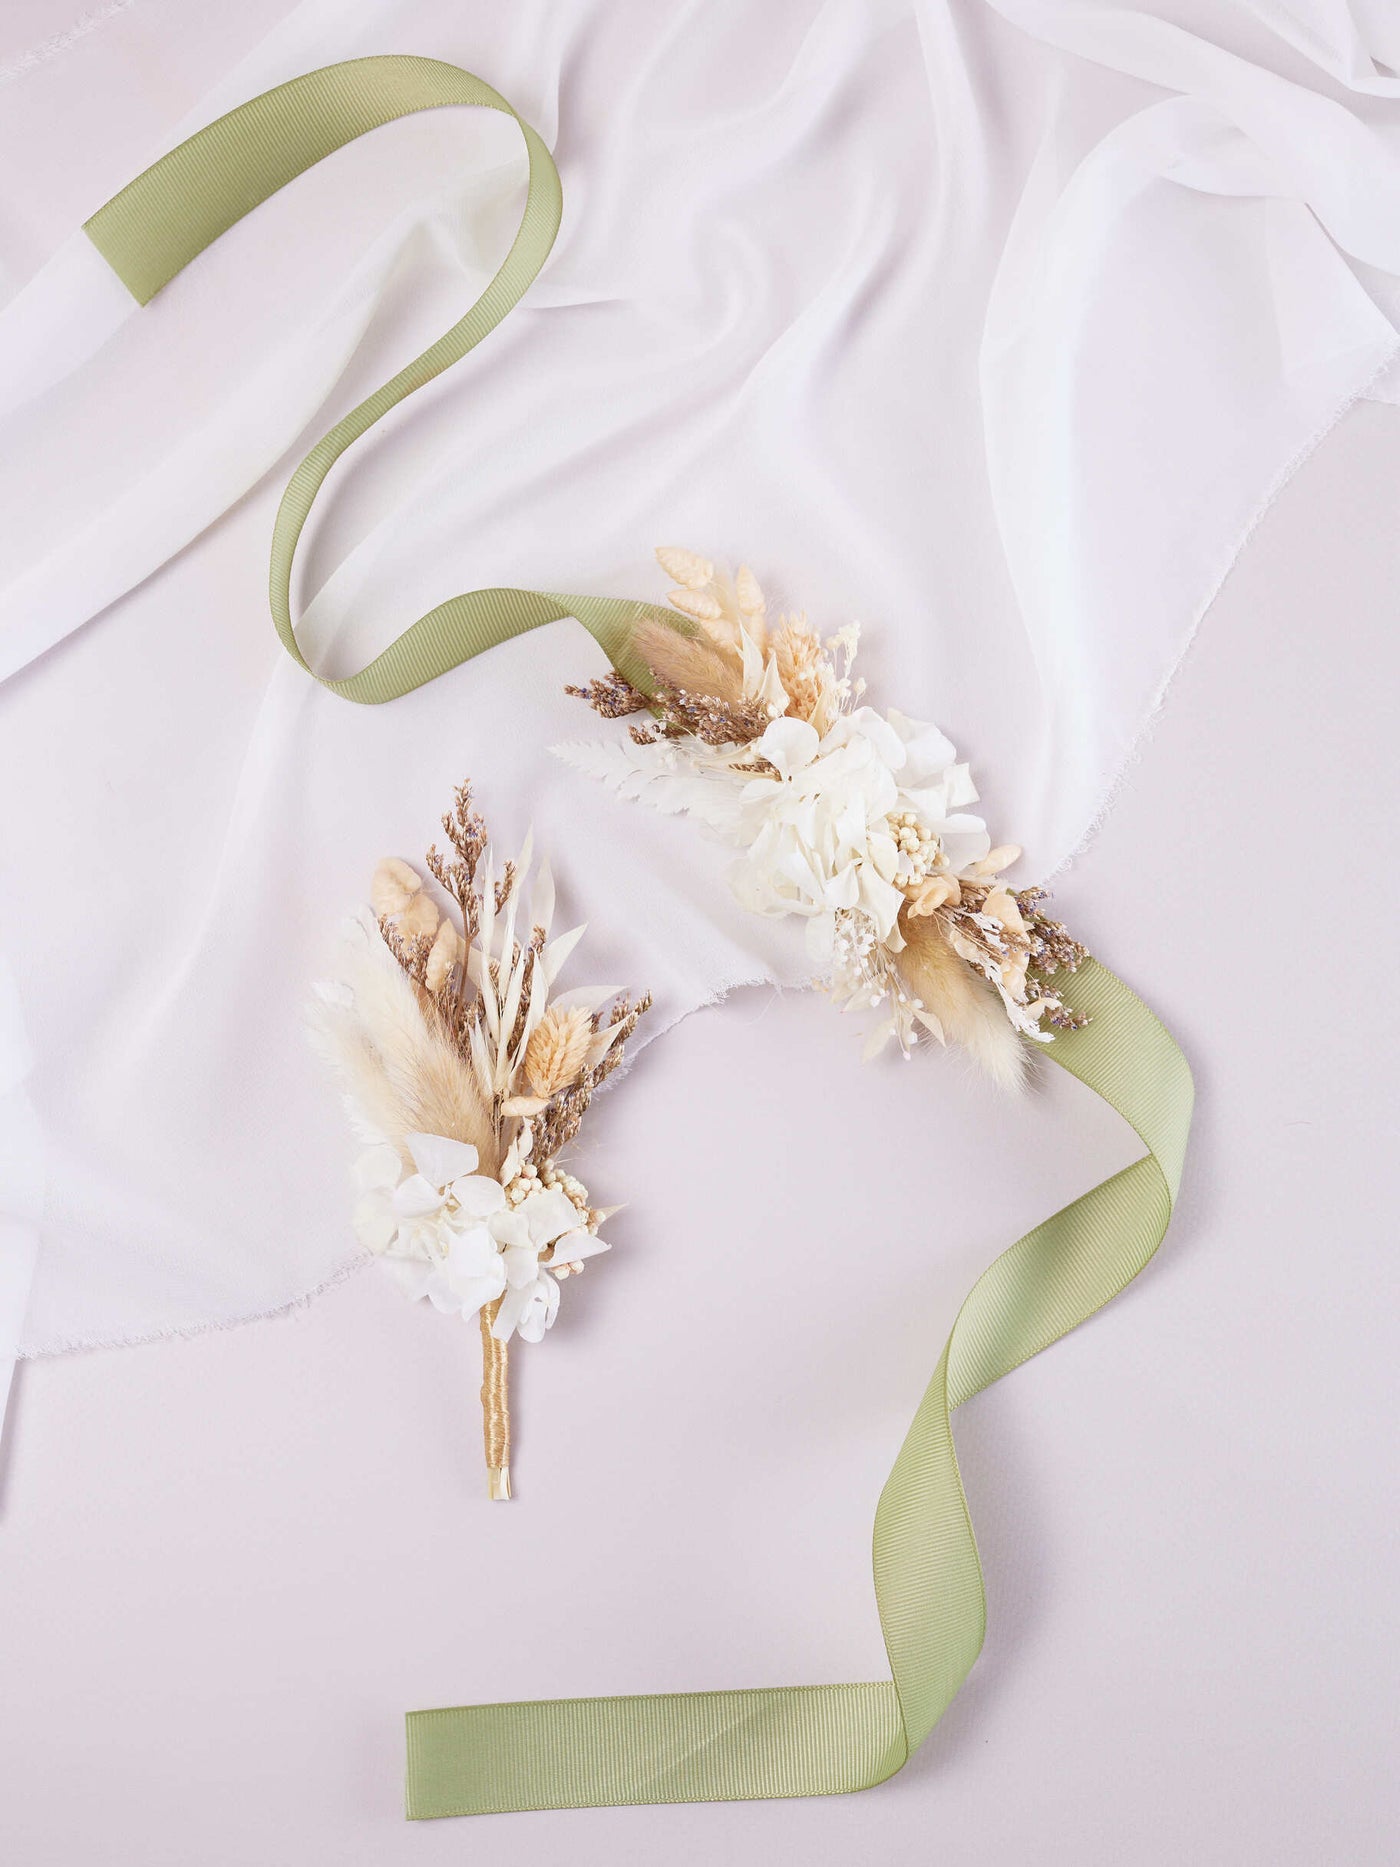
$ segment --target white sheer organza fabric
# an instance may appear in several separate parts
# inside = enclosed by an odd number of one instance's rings
[[[19,1348],[29,1354],[219,1325],[281,1308],[355,1264],[340,1114],[303,1041],[301,1005],[377,856],[419,853],[453,782],[469,773],[502,840],[534,823],[607,975],[658,992],[654,1032],[741,982],[800,978],[806,961],[791,925],[745,918],[722,885],[725,852],[579,782],[546,749],[588,726],[560,688],[602,666],[581,629],[559,623],[382,710],[355,709],[317,689],[281,652],[265,615],[265,555],[277,494],[300,448],[458,316],[503,254],[523,192],[523,155],[509,122],[445,111],[367,137],[266,205],[139,313],[74,228],[133,172],[202,122],[269,85],[331,60],[399,48],[459,62],[493,82],[557,149],[567,213],[556,255],[523,307],[468,361],[380,428],[335,480],[302,569],[306,639],[323,666],[343,672],[448,593],[490,583],[659,596],[650,547],[676,541],[751,564],[774,596],[824,624],[867,623],[866,668],[886,701],[942,723],[975,767],[994,834],[1026,845],[1026,879],[1054,874],[1088,836],[1208,604],[1272,493],[1356,396],[1392,393],[1400,269],[1400,16],[1382,0],[1218,0],[1138,7],[1073,0],[524,0],[508,8],[394,0],[217,9],[203,0],[176,13],[116,8],[0,70],[7,96],[0,330],[0,734],[0,897],[21,1010],[0,1069],[13,1144],[0,1152],[13,1336],[36,1212],[43,1243]],[[1261,617],[1260,663],[1287,650]]]

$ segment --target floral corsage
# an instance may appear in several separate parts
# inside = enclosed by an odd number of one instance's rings
[[[547,863],[532,875],[531,845],[497,871],[484,824],[464,784],[443,824],[452,854],[430,849],[425,864],[447,901],[441,909],[416,869],[395,857],[381,861],[373,876],[370,908],[348,924],[336,978],[316,986],[311,1015],[312,1040],[336,1073],[353,1128],[365,1147],[357,1166],[357,1234],[400,1289],[448,1314],[480,1319],[484,1362],[482,1397],[490,1496],[509,1498],[508,1345],[513,1338],[539,1343],[556,1320],[563,1281],[608,1247],[599,1229],[617,1208],[595,1208],[583,1184],[559,1165],[599,1086],[614,1070],[651,999],[629,1000],[611,988],[553,989],[584,928],[551,937],[556,895]]]
[[[993,846],[984,820],[967,809],[979,795],[948,738],[934,725],[863,704],[865,682],[853,674],[859,630],[851,623],[825,641],[799,616],[770,621],[763,592],[746,566],[731,581],[693,552],[664,547],[656,557],[677,586],[670,594],[677,624],[643,623],[633,643],[652,676],[648,693],[618,673],[570,690],[610,719],[642,715],[625,739],[560,745],[558,755],[628,798],[641,798],[663,812],[690,814],[741,852],[729,875],[737,899],[759,914],[802,916],[814,971],[843,1007],[872,1013],[867,1056],[894,1041],[907,1056],[920,1033],[961,1044],[996,1080],[1010,1087],[1023,1081],[1030,1048],[1086,1021],[1066,1004],[1053,983],[1057,971],[1075,969],[1088,954],[1042,908],[1044,890],[1011,888],[1002,875],[1022,854],[1016,845]]]

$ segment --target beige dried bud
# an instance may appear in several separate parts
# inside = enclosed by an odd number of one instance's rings
[[[447,985],[454,967],[461,956],[462,943],[453,923],[445,917],[440,924],[426,963],[424,982],[429,992],[438,993]]]
[[[524,1061],[525,1073],[530,1086],[536,1095],[547,1099],[576,1082],[586,1064],[595,1033],[589,1013],[579,1006],[563,1009],[551,1006],[530,1038]]]
[[[909,896],[908,915],[919,917],[932,915],[945,905],[958,906],[961,901],[961,891],[958,879],[941,875],[922,879]]]
[[[393,918],[403,913],[422,888],[422,878],[409,864],[396,857],[382,859],[375,869],[371,885],[371,903],[378,919]]]
[[[705,591],[679,587],[669,593],[668,600],[675,609],[699,622],[711,622],[719,620],[723,615],[722,607],[717,598]]]
[[[659,547],[654,554],[661,567],[677,584],[689,589],[702,589],[712,581],[714,573],[712,564],[695,553],[678,547]]]
[[[435,904],[428,895],[420,891],[412,897],[404,908],[393,917],[399,936],[410,941],[434,936],[439,926],[439,913]]]
[[[738,608],[744,616],[762,616],[766,607],[766,600],[760,585],[748,565],[741,565],[735,578],[735,595]]]
[[[1020,934],[1025,932],[1026,925],[1014,896],[1005,887],[997,887],[988,893],[982,905],[981,912],[996,921],[1008,931]]]

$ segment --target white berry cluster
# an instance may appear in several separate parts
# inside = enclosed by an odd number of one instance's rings
[[[890,814],[886,821],[889,833],[893,839],[900,857],[901,885],[906,886],[924,879],[940,865],[941,848],[938,837],[934,835],[914,812],[906,810]]]
[[[542,1167],[527,1159],[504,1188],[508,1208],[517,1209],[534,1195],[544,1191],[555,1190],[562,1192],[579,1213],[583,1228],[596,1237],[602,1215],[592,1209],[588,1192],[582,1181],[547,1161]],[[548,1267],[553,1275],[561,1278],[583,1270],[585,1264],[581,1261],[557,1265],[550,1263]]]

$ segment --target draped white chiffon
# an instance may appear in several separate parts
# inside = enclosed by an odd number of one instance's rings
[[[333,480],[304,555],[305,641],[343,672],[448,594],[491,583],[660,597],[651,546],[676,542],[752,566],[776,599],[825,625],[867,624],[867,673],[884,700],[940,722],[974,763],[994,837],[1026,845],[1025,879],[1053,875],[1089,835],[1214,594],[1276,489],[1357,396],[1395,397],[1400,295],[1400,16],[1381,0],[1128,5],[1048,0],[520,0],[513,7],[407,0],[217,10],[203,1],[176,16],[115,8],[71,44],[0,71],[17,111],[1,122],[0,369],[0,911],[20,1011],[0,1031],[0,1339],[30,1354],[225,1324],[285,1307],[353,1265],[341,1117],[304,1044],[300,1007],[377,856],[420,854],[453,782],[468,774],[503,840],[534,828],[553,851],[565,901],[590,923],[591,974],[658,992],[653,1032],[742,982],[800,978],[802,941],[729,905],[720,850],[579,783],[547,749],[596,725],[561,689],[602,665],[581,628],[559,623],[384,709],[356,709],[320,691],[282,654],[265,613],[266,549],[279,488],[312,438],[460,315],[504,253],[522,197],[524,160],[512,125],[441,111],[361,139],[240,225],[142,311],[108,275],[76,223],[184,133],[267,86],[331,60],[396,49],[459,62],[499,88],[557,151],[566,219],[553,259],[524,304],[472,357],[380,427]],[[1290,650],[1259,618],[1259,665]],[[22,1329],[22,1294],[36,1231],[43,1243]],[[1183,798],[1210,842],[1211,799]]]

